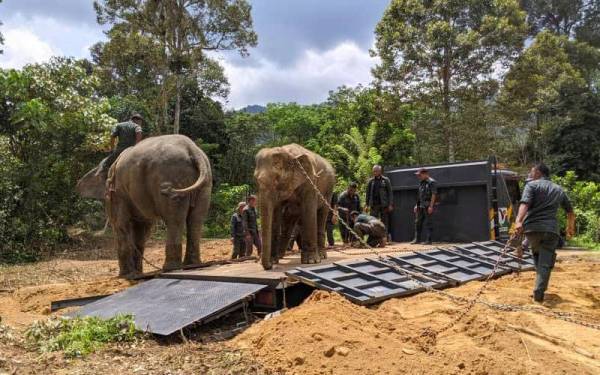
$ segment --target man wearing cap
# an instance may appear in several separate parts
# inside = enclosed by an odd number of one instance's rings
[[[231,240],[233,247],[232,259],[240,258],[245,256],[246,250],[246,245],[245,234],[242,215],[243,211],[246,206],[246,202],[240,202],[237,206],[236,212],[232,215],[231,220],[230,228],[231,234]]]
[[[356,211],[352,211],[351,215],[354,225],[353,229],[361,239],[366,235],[368,235],[367,244],[372,247],[384,247],[387,239],[387,233],[386,228],[382,221],[372,216],[365,214],[360,214]]]
[[[372,170],[374,176],[367,182],[366,201],[365,211],[370,213],[373,216],[381,220],[387,229],[389,229],[389,216],[393,209],[393,199],[391,183],[388,177],[382,175],[382,167],[379,165],[375,165]]]
[[[353,226],[350,215],[353,211],[362,212],[360,198],[357,192],[358,185],[354,182],[351,182],[345,191],[340,194],[337,203],[339,217],[347,224],[351,227]],[[348,244],[354,239],[344,224],[340,221],[339,225],[341,237],[344,244]]]
[[[101,162],[97,174],[106,177],[109,169],[123,151],[127,148],[135,145],[142,140],[142,130],[141,126],[143,119],[139,113],[133,113],[129,121],[117,124],[112,130],[110,143],[111,145],[111,154]]]
[[[413,244],[420,243],[431,244],[432,242],[433,225],[432,218],[437,197],[437,185],[435,180],[429,176],[429,171],[425,168],[420,168],[415,174],[420,182],[417,195],[417,201],[414,208],[415,218],[415,237],[412,242]],[[422,232],[423,228],[425,228],[426,232],[423,239]]]

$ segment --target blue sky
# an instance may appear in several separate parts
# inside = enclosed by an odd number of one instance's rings
[[[343,85],[367,84],[371,80],[370,69],[376,62],[367,52],[374,42],[373,31],[389,0],[251,0],[255,29],[259,37],[259,45],[250,51],[250,57],[241,59],[236,53],[221,53],[217,55],[224,66],[231,85],[231,94],[226,105],[231,108],[239,108],[246,105],[293,101],[304,104],[320,102],[327,97],[328,91]],[[0,68],[18,68],[28,63],[45,61],[53,55],[64,55],[78,57],[89,57],[89,46],[104,38],[101,27],[97,25],[91,0],[4,0],[0,5],[0,19],[4,24],[0,29],[5,37],[4,55],[0,55]]]

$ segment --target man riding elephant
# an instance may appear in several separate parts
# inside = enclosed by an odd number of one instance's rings
[[[133,277],[142,272],[145,242],[148,238],[154,222],[158,219],[164,220],[167,231],[166,254],[163,270],[179,269],[183,265],[196,264],[200,262],[200,251],[199,247],[202,225],[209,208],[212,185],[212,173],[209,161],[204,152],[190,139],[181,135],[167,135],[145,139],[133,147],[125,149],[109,169],[108,180],[104,180],[96,173],[97,168],[87,173],[77,184],[77,190],[81,196],[100,199],[105,199],[109,219],[116,237],[120,276]],[[182,237],[185,228],[187,243],[185,256],[182,260]]]
[[[124,150],[137,144],[142,140],[142,130],[141,126],[143,119],[139,113],[133,113],[131,116],[129,121],[117,124],[111,131],[111,153],[108,157],[101,161],[100,165],[96,173],[106,179],[109,169],[119,156]]]
[[[319,263],[321,259],[326,257],[325,249],[325,233],[328,211],[327,204],[331,199],[335,183],[335,171],[329,162],[320,156],[296,144],[279,147],[262,149],[256,156],[256,166],[254,174],[259,189],[259,206],[261,211],[263,248],[261,256],[262,264],[265,269],[271,269],[274,262],[278,261],[278,249],[285,246],[295,223],[300,224],[300,235],[302,239],[301,263]],[[288,233],[283,246],[281,233]]]

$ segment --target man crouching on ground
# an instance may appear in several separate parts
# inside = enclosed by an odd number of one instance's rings
[[[567,211],[567,240],[574,235],[575,223],[575,216],[570,201],[561,187],[549,180],[550,171],[546,165],[539,163],[531,169],[531,174],[532,181],[527,184],[524,189],[515,225],[515,230],[517,234],[524,232],[532,252],[537,275],[533,295],[534,302],[542,303],[544,299],[544,294],[548,286],[550,275],[556,261],[556,251],[559,241],[559,229],[557,217],[557,212],[560,205]]]
[[[353,228],[357,235],[362,239],[364,235],[368,235],[367,244],[371,247],[385,247],[386,244],[387,234],[386,228],[383,222],[375,217],[365,214],[360,214],[356,211],[351,213],[351,217],[354,223],[355,223]]]

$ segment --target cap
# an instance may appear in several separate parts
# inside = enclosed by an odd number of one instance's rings
[[[425,168],[419,168],[415,173],[415,175],[418,175],[424,173],[428,173],[429,171]]]
[[[138,119],[143,120],[143,117],[137,112],[133,112],[130,117],[130,119]]]
[[[361,214],[357,211],[352,211],[350,215],[351,216],[358,215]]]
[[[358,184],[355,182],[350,182],[348,186],[351,188],[356,188],[354,189],[358,188]]]

